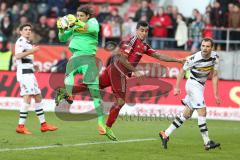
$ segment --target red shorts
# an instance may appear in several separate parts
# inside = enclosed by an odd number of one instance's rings
[[[100,76],[99,79],[99,84],[101,89],[111,86],[113,92],[115,97],[117,98],[121,98],[125,100],[126,88],[126,76],[119,71],[114,65],[113,63],[106,68]]]

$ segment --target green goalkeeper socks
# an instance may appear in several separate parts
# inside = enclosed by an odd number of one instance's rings
[[[88,86],[89,90],[94,102],[94,106],[98,116],[98,123],[101,124],[105,124],[105,120],[102,103],[102,99],[99,89],[99,84],[88,84]]]

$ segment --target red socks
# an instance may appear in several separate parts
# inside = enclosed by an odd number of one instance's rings
[[[113,105],[110,110],[109,113],[109,114],[106,124],[108,127],[112,127],[113,124],[116,120],[119,114],[120,110],[121,109],[123,105],[122,106],[120,105]]]

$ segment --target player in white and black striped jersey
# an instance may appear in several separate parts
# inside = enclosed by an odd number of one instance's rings
[[[34,70],[38,70],[38,67],[33,65],[33,54],[40,49],[39,48],[38,46],[34,46],[30,43],[30,39],[32,27],[31,24],[24,24],[19,27],[21,36],[16,42],[15,47],[15,55],[17,63],[17,79],[20,85],[20,94],[23,98],[23,103],[21,107],[20,108],[20,114],[18,126],[17,125],[16,131],[17,133],[26,134],[30,134],[32,133],[28,131],[25,126],[25,122],[27,117],[28,111],[28,109],[31,103],[31,99],[34,98],[35,100],[35,111],[38,117],[41,124],[41,130],[42,132],[49,131],[53,131],[57,129],[57,127],[50,125],[46,123],[43,108],[41,93],[40,89],[39,89],[37,81],[34,75]]]
[[[174,90],[174,95],[180,94],[180,83],[184,76],[186,71],[190,69],[190,77],[186,83],[186,91],[187,95],[182,101],[182,103],[185,107],[183,113],[179,116],[177,116],[170,126],[164,131],[160,131],[159,134],[162,140],[162,144],[165,149],[167,148],[167,144],[170,135],[175,129],[180,127],[185,121],[191,117],[194,110],[196,110],[198,114],[198,125],[204,142],[205,150],[213,149],[217,147],[220,147],[220,143],[217,143],[211,140],[208,135],[208,130],[206,120],[206,107],[203,95],[205,83],[208,77],[211,72],[213,73],[212,78],[214,93],[215,99],[217,104],[219,104],[220,100],[218,92],[218,76],[219,58],[216,52],[212,51],[213,45],[214,45],[212,39],[204,38],[201,43],[201,51],[200,51],[189,57],[187,59],[182,69],[181,69],[177,79],[176,86]]]

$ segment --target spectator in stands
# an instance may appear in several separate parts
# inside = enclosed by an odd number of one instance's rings
[[[52,45],[55,45],[59,43],[57,35],[55,30],[54,29],[50,29],[48,32],[48,36],[47,37],[43,37],[43,38],[40,42],[40,43],[44,43]]]
[[[186,48],[185,47],[185,45],[188,40],[188,29],[186,24],[185,19],[182,14],[179,13],[177,16],[177,23],[178,23],[175,36],[175,40],[177,41],[177,48],[182,49]]]
[[[47,17],[45,15],[41,15],[39,18],[38,22],[37,23],[34,28],[34,30],[37,34],[41,36],[41,38],[46,37],[48,36],[49,26],[48,28],[47,21]]]
[[[107,4],[103,4],[105,5],[102,5],[100,9],[100,13],[98,14],[96,18],[97,18],[98,21],[101,25],[101,23],[105,23],[106,22],[106,18],[110,16],[109,7]]]
[[[9,41],[11,37],[13,29],[13,23],[11,21],[10,17],[7,15],[5,15],[1,21],[1,26],[0,26],[2,34],[3,34],[3,38],[7,40],[5,41]]]
[[[211,24],[214,25],[212,26],[217,28],[214,31],[214,39],[217,40],[222,40],[222,31],[219,29],[222,28],[224,25],[224,20],[223,15],[224,15],[219,2],[215,1],[214,4],[214,5],[211,11],[210,16],[210,18]],[[219,44],[215,43],[217,44],[217,48],[220,49],[220,44],[218,43]]]
[[[66,10],[66,13],[71,14],[75,14],[77,9],[79,6],[79,0],[65,0],[64,10]]]
[[[50,18],[57,18],[59,14],[59,9],[55,6],[53,6],[53,8],[52,6],[48,12],[47,17]]]
[[[0,0],[3,1],[7,4],[7,7],[10,7],[14,5],[17,1],[18,0]]]
[[[168,5],[166,10],[166,14],[168,14],[170,16],[172,14],[173,6],[172,5]]]
[[[50,10],[49,11],[53,10],[56,11],[57,16],[61,15],[61,13],[60,13],[63,9],[65,5],[66,2],[70,0],[48,0],[47,3],[47,5]],[[74,5],[73,3],[72,5]]]
[[[167,28],[171,26],[172,24],[170,16],[164,13],[164,8],[162,7],[158,7],[155,11],[155,13],[153,17],[151,18],[149,23],[151,27],[153,27],[152,33],[153,37],[151,45],[153,49],[163,49],[164,47],[164,41],[162,40],[157,39],[159,38],[166,38],[168,36],[167,29]]]
[[[193,9],[192,12],[192,18],[191,16],[188,20],[188,23],[187,23],[189,27],[191,25],[193,21],[196,21],[197,17],[200,13],[198,9]]]
[[[31,37],[32,43],[34,44],[39,43],[41,39],[40,35],[35,32],[35,30],[32,30]]]
[[[205,13],[203,14],[203,18],[204,22],[208,19],[210,21],[210,15],[212,8],[210,4],[205,8]],[[212,22],[210,22],[210,23],[211,23]]]
[[[205,27],[204,26],[203,33],[203,38],[209,38],[213,39],[214,38],[213,27],[210,21],[210,18],[208,17],[204,17],[203,19]]]
[[[239,39],[240,35],[240,9],[238,5],[234,5],[233,8],[232,12],[229,13],[228,21],[229,27],[230,28],[236,29],[235,30],[230,32],[230,40],[239,40],[240,38]],[[234,45],[234,49],[238,49],[239,45],[235,44],[237,45]]]
[[[128,38],[132,37],[136,30],[136,27],[137,23],[133,21],[133,17],[128,17],[127,21],[124,22],[122,26],[122,32],[123,30],[122,38],[123,40],[130,39]]]
[[[99,40],[99,46],[103,45],[102,44],[102,35],[103,37],[102,32],[102,25],[103,23],[107,23],[107,17],[111,16],[110,15],[109,8],[108,4],[105,4],[101,6],[100,11],[96,18],[97,18],[98,21],[100,25]]]
[[[106,18],[107,23],[111,25],[112,33],[111,37],[107,38],[106,41],[112,41],[118,43],[120,42],[122,34],[122,28],[123,20],[121,16],[120,16],[118,12],[118,8],[114,7],[112,7],[110,11],[110,16]]]
[[[204,22],[202,20],[202,16],[200,13],[198,16],[197,14],[197,18],[196,21],[193,21],[189,29],[190,40],[192,41],[191,52],[194,53],[197,51],[198,51],[199,47],[202,37],[202,32],[204,28]]]
[[[238,0],[216,0],[220,5],[221,10],[223,13],[224,15],[227,11],[228,9],[228,4],[230,3],[234,4],[235,3],[240,3],[240,1]]]
[[[240,10],[238,5],[234,5],[232,10],[229,14],[228,23],[230,28],[232,28],[239,29],[240,27]]]
[[[67,56],[65,51],[62,51],[60,55],[61,55],[59,60],[58,60],[56,64],[51,67],[51,72],[65,73],[66,69],[66,66],[68,61]]]
[[[229,17],[231,13],[233,13],[234,8],[234,4],[232,3],[230,3],[229,2],[227,11],[224,15],[224,27],[228,28],[229,26]]]
[[[152,10],[149,6],[149,2],[147,0],[143,0],[141,4],[141,6],[137,11],[134,18],[134,22],[135,20],[136,22],[142,20],[147,20],[145,21],[149,22],[153,15],[153,11]]]
[[[45,4],[44,1],[38,4],[37,5],[37,9],[38,15],[47,15],[48,10],[48,6],[46,2]]]
[[[177,15],[179,14],[178,9],[176,6],[168,6],[168,13],[167,13],[170,17],[172,22],[172,26],[168,28],[168,37],[170,38],[174,38],[175,36],[177,25]],[[169,41],[168,43],[168,47],[170,48],[174,48],[175,46],[175,42]]]
[[[5,2],[1,2],[0,5],[0,21],[1,21],[3,17],[7,14],[7,3]]]
[[[18,21],[20,16],[19,11],[20,10],[18,5],[16,4],[15,4],[12,6],[11,13],[12,22],[17,22]]]
[[[0,70],[11,70],[12,60],[12,53],[7,46],[8,42],[9,41],[4,40],[3,42],[2,40],[2,46],[0,50]]]
[[[20,25],[28,23],[28,18],[25,16],[20,16],[19,18],[19,22],[18,23],[14,23],[14,27],[13,31],[12,38],[11,38],[14,43],[17,39],[20,32],[18,26],[20,26]]]
[[[21,17],[20,15],[19,21],[20,25],[24,24],[29,22],[29,20],[27,16],[22,15]],[[17,25],[19,24],[14,24]]]
[[[21,17],[24,16],[28,18],[28,21],[32,22],[36,22],[36,17],[35,12],[32,12],[34,11],[30,8],[30,4],[28,3],[24,3],[22,6],[21,10],[20,11],[20,15]]]

